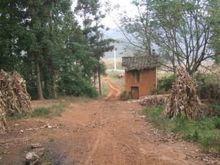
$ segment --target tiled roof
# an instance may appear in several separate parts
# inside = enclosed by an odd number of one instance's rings
[[[144,55],[146,56],[140,56],[126,57],[122,57],[122,65],[125,69],[126,71],[133,70],[134,70],[151,69],[157,67],[158,65],[158,58],[149,56]]]

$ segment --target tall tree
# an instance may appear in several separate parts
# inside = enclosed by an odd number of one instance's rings
[[[211,16],[211,25],[213,36],[212,41],[211,43],[214,50],[215,56],[215,62],[219,64],[220,62],[220,0],[210,0],[210,7],[209,12]]]
[[[90,56],[94,58],[97,62],[97,63],[93,69],[94,75],[93,77],[94,81],[94,85],[98,76],[99,91],[100,95],[102,93],[101,90],[101,73],[103,66],[103,64],[99,61],[102,59],[100,58],[104,56],[104,53],[113,49],[113,46],[111,46],[112,39],[104,39],[103,36],[103,31],[107,29],[104,26],[101,22],[101,21],[105,16],[104,12],[101,11],[101,5],[99,1],[100,0],[89,0],[91,1],[85,0],[78,0],[77,6],[76,6],[75,10],[77,13],[82,19],[83,32],[89,46],[88,50],[90,54]]]
[[[123,33],[125,37],[128,41],[131,46],[133,47],[136,52],[138,52],[137,54],[149,55],[150,57],[152,54],[153,44],[151,40],[152,26],[152,12],[150,8],[152,4],[152,2],[151,1],[141,0],[134,0],[132,3],[136,8],[137,13],[135,17],[132,18],[127,15],[127,13],[121,18],[122,26],[123,27],[119,27],[120,29]]]
[[[209,6],[209,1],[190,0],[186,0],[182,1],[180,0],[172,1],[174,0],[163,1],[157,0],[151,1],[142,0],[138,1],[135,1],[135,4],[138,8],[138,15],[134,18],[135,22],[128,21],[125,27],[127,27],[127,32],[135,34],[134,39],[142,41],[137,44],[141,51],[150,54],[149,51],[150,48],[148,43],[144,41],[150,41],[151,48],[153,47],[164,60],[163,64],[167,67],[175,72],[175,68],[178,66],[183,66],[191,74],[197,71],[202,64],[206,60],[214,57],[213,51],[210,48],[210,43],[213,36],[211,29],[210,14],[208,14]],[[129,31],[131,28],[133,31]]]
[[[202,62],[214,57],[212,49],[210,49],[210,43],[212,36],[210,23],[209,19],[209,15],[207,13],[209,5],[209,1],[201,1],[166,1],[166,3],[159,3],[159,1],[154,2],[154,6],[155,15],[154,19],[156,27],[154,33],[153,38],[155,42],[161,49],[164,54],[171,63],[174,70],[178,66],[183,66],[191,74],[197,71]],[[169,12],[166,11],[169,6]]]
[[[27,40],[26,30],[24,27],[25,22],[22,20],[25,20],[26,16],[25,7],[26,9],[26,1],[24,0],[19,1],[17,0],[3,0],[5,1],[1,1],[0,6],[0,63],[1,69],[3,69],[11,71],[18,68],[21,62],[22,55],[25,53],[22,50],[26,48],[26,46],[27,42],[22,39],[26,38]]]
[[[95,96],[96,93],[92,87],[91,82],[92,70],[96,64],[95,60],[89,54],[89,46],[86,39],[77,23],[74,15],[71,9],[71,0],[49,0],[40,0],[36,1],[32,0],[25,1],[11,0],[6,0],[0,4],[0,20],[1,18],[0,35],[1,40],[0,44],[1,50],[0,63],[0,67],[8,71],[16,70],[22,73],[26,80],[27,80],[28,90],[33,97],[39,99],[56,97],[58,91],[60,94],[77,95],[82,95]]]

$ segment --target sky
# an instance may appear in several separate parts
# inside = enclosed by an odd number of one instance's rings
[[[103,20],[103,24],[109,27],[110,28],[117,28],[117,25],[115,25],[120,23],[120,17],[125,11],[126,13],[126,15],[131,16],[131,17],[135,15],[136,14],[136,10],[134,6],[131,4],[132,0],[109,0],[109,1],[113,7],[113,10],[111,10],[110,14],[106,15],[105,19]],[[107,0],[101,0],[101,2],[105,2]],[[113,6],[119,6],[118,8],[116,7],[116,8]]]
[[[131,17],[135,15],[137,13],[135,7],[131,4],[132,0],[100,0],[100,1],[103,6],[103,10],[105,7],[104,3],[108,2],[110,3],[112,8],[113,8],[106,16],[103,20],[103,24],[111,29],[113,29],[117,28],[117,27],[120,22],[120,17],[122,14],[122,13],[126,12],[126,15],[131,16]],[[77,0],[72,0],[73,4],[72,9],[73,9],[77,2]]]
[[[114,39],[121,42],[117,43],[114,44],[114,45],[117,50],[116,51],[117,57],[120,57],[125,55],[125,53],[127,54],[130,52],[124,50],[128,48],[128,46],[127,41],[122,33],[119,29],[118,27],[120,26],[120,20],[122,16],[122,15],[126,14],[127,16],[132,17],[137,14],[137,12],[135,6],[131,4],[133,0],[100,0],[100,1],[102,5],[102,9],[105,10],[106,7],[105,4],[107,1],[111,6],[112,10],[107,13],[105,18],[104,18],[102,22],[104,26],[109,28],[109,30],[104,32],[105,37]],[[106,58],[113,58],[113,52],[106,52],[105,55]],[[77,0],[72,0],[73,4],[72,6],[72,10],[74,10],[75,5],[76,7]]]

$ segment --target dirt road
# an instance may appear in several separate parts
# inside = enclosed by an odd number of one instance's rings
[[[105,100],[109,100],[112,99],[110,100],[118,99],[120,95],[121,90],[120,89],[116,84],[112,82],[111,78],[107,77],[104,77],[103,79],[105,84],[106,83],[108,86],[108,90],[109,88],[108,94],[105,99]]]
[[[66,109],[62,116],[50,119],[30,119],[14,121],[10,123],[12,129],[10,133],[1,136],[0,141],[0,163],[5,165],[22,164],[25,153],[31,143],[41,142],[47,151],[47,155],[53,164],[62,165],[73,165],[71,164],[81,165],[165,165],[206,164],[206,162],[200,160],[203,156],[199,149],[190,143],[176,141],[162,134],[152,127],[150,123],[146,121],[140,113],[142,108],[137,103],[133,103],[117,101],[91,100],[87,101],[73,101]],[[51,125],[41,129],[43,125]]]

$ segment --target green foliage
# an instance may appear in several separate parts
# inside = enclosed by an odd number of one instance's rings
[[[167,118],[162,114],[164,109],[164,108],[160,106],[161,107],[153,107],[145,109],[144,112],[149,120],[157,127],[165,131],[177,133],[181,135],[183,139],[199,143],[205,149],[203,150],[209,151],[220,152],[220,131],[219,129],[220,117],[206,117],[200,120],[196,121],[189,120],[185,118],[176,118],[171,120]]]
[[[93,85],[88,82],[90,81],[85,81],[82,77],[76,76],[71,78],[69,75],[67,75],[63,74],[59,82],[59,86],[60,92],[62,95],[66,95],[71,96],[69,95],[80,96],[97,97],[97,92],[94,87],[91,86]]]
[[[196,80],[198,85],[198,93],[201,99],[208,99],[215,102],[220,103],[220,85],[219,78],[214,74],[202,74],[198,73],[195,77]]]
[[[220,62],[220,0],[211,0],[210,3],[210,7],[209,12],[211,15],[212,30],[213,36],[211,42],[211,44],[214,50],[215,54],[215,61],[218,65]]]
[[[212,109],[214,115],[219,116],[220,116],[220,104],[212,104],[208,107],[210,107],[210,109]]]
[[[191,74],[195,73],[201,65],[203,61],[215,57],[210,46],[210,40],[215,38],[219,42],[219,38],[212,33],[219,31],[219,15],[212,11],[213,15],[209,14],[214,6],[214,11],[219,11],[219,0],[206,0],[202,1],[188,0],[168,0],[164,1],[158,0],[134,0],[133,3],[138,13],[133,17],[129,17],[126,13],[121,22],[126,38],[130,44],[134,47],[134,51],[136,51],[140,54],[145,54],[152,55],[156,54],[160,56],[160,62],[168,69],[174,72],[178,66],[183,66]],[[154,54],[152,49],[156,49]],[[216,17],[215,21],[211,18]],[[214,22],[216,24],[213,29]],[[213,1],[214,5],[211,5]],[[219,48],[219,44],[217,44]]]
[[[175,75],[171,75],[164,77],[158,81],[158,92],[161,93],[168,92],[172,87],[172,85],[175,80]]]
[[[102,74],[104,74],[104,66],[101,62],[101,57],[103,57],[105,52],[109,51],[113,49],[113,46],[110,44],[115,41],[112,39],[105,39],[103,36],[103,31],[107,30],[101,21],[105,16],[105,11],[101,9],[101,4],[99,0],[88,1],[84,0],[78,0],[77,3],[77,7],[76,5],[75,12],[82,18],[83,28],[83,33],[85,38],[88,45],[88,47],[89,55],[94,58],[97,62],[94,66],[92,70],[93,70],[94,77],[93,75],[93,81],[95,82],[97,78],[100,80],[101,73]],[[101,95],[101,82],[99,81],[99,91]]]
[[[105,16],[100,12],[100,4],[98,0],[94,1],[79,1],[78,3],[84,5],[77,9],[79,12],[84,11],[89,17],[85,20],[86,28],[84,29],[80,27],[75,18],[75,13],[72,12],[71,7],[71,0],[48,1],[42,0],[34,1],[36,0],[4,0],[0,5],[0,19],[1,23],[0,30],[0,68],[9,71],[15,70],[21,73],[27,81],[27,87],[28,91],[34,99],[39,97],[39,93],[43,93],[44,98],[55,98],[58,91],[70,91],[62,93],[63,94],[68,93],[68,95],[80,95],[95,96],[96,92],[92,86],[91,79],[94,75],[94,71],[98,68],[101,68],[99,73],[104,73],[104,68],[100,61],[100,57],[102,57],[105,52],[113,48],[109,45],[112,40],[107,39],[103,39],[101,19]],[[36,69],[38,65],[40,69]],[[71,88],[70,83],[73,83]]]

